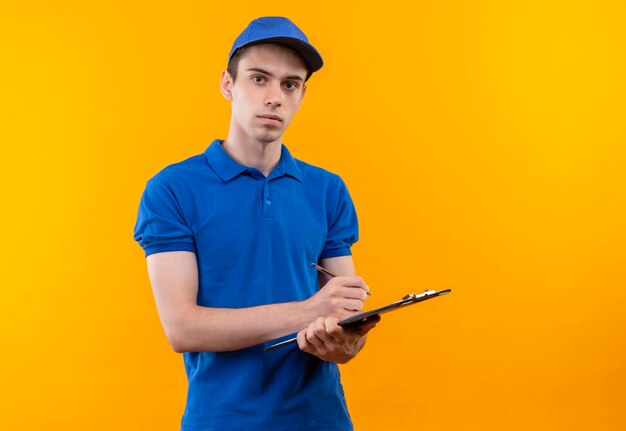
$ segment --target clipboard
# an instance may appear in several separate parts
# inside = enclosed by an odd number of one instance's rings
[[[442,291],[427,290],[419,294],[412,293],[405,296],[400,300],[376,309],[354,315],[339,322],[338,325],[346,328],[358,326],[366,321],[370,317],[393,311],[420,302],[447,294],[451,292],[451,289],[441,290]],[[265,348],[265,352],[271,351],[296,342],[297,337],[295,337],[272,345]]]

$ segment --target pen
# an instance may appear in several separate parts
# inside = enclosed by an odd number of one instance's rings
[[[353,327],[361,324],[371,317],[402,308],[429,299],[444,295],[450,293],[452,289],[437,291],[430,289],[420,294],[416,294],[412,293],[405,296],[400,300],[389,304],[388,305],[352,316],[339,322],[338,325],[344,327]],[[264,351],[271,351],[293,343],[297,342],[297,337],[294,337],[264,348]]]
[[[339,276],[315,263],[311,263],[311,267],[312,266],[319,271],[328,275],[332,277],[336,277]],[[365,293],[369,296],[373,295],[368,291]]]
[[[297,342],[297,336],[292,338],[288,339],[270,346],[264,349],[265,352],[271,351],[287,345],[292,344]],[[311,263],[311,266],[317,270],[332,277],[337,277],[338,275],[315,263]],[[367,296],[371,296],[371,292],[366,292]]]

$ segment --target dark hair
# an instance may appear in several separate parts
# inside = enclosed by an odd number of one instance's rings
[[[237,76],[238,72],[238,68],[239,62],[241,58],[245,53],[248,49],[248,46],[244,46],[244,47],[237,49],[231,58],[229,62],[227,67],[227,71],[235,83]]]
[[[237,78],[239,62],[246,52],[251,45],[247,45],[236,50],[232,56],[229,62],[227,67],[227,71],[235,82]],[[279,45],[290,50],[300,57],[303,61],[306,67],[307,71],[305,81],[307,81],[311,75],[310,69],[308,65],[304,60],[295,50],[288,46],[284,45]]]

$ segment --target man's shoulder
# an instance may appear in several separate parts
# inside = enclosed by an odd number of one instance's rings
[[[156,182],[166,184],[175,184],[182,181],[185,182],[189,181],[207,171],[208,164],[204,154],[197,154],[186,159],[169,165],[157,172],[150,180],[150,182]]]
[[[343,181],[339,175],[324,168],[303,161],[299,159],[294,158],[296,165],[300,170],[305,178],[315,181],[322,181],[326,183],[342,183]]]

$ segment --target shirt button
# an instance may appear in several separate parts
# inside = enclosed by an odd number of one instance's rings
[[[265,201],[266,205],[269,205],[267,206],[271,205],[271,201],[269,199]]]

